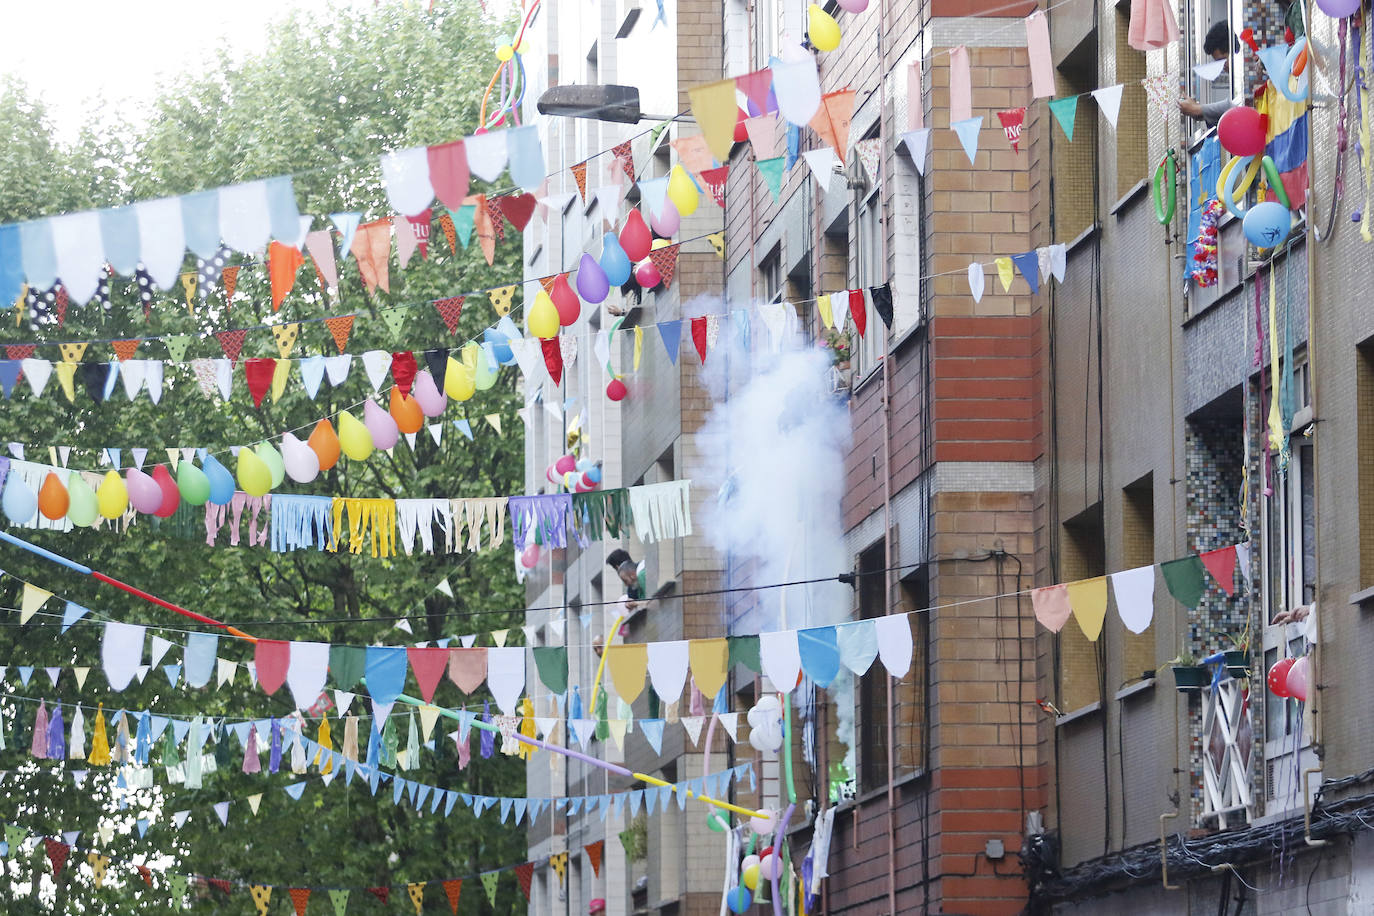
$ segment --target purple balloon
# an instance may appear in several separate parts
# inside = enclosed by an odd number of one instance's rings
[[[580,261],[576,281],[577,290],[582,299],[591,304],[598,304],[605,300],[609,291],[609,283],[605,273],[595,259],[588,253],[584,253]]]

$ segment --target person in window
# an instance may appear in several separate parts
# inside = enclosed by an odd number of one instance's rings
[[[1205,56],[1214,61],[1229,61],[1232,52],[1239,49],[1238,43],[1231,33],[1228,21],[1224,20],[1214,24],[1208,31],[1204,39],[1203,52]],[[1223,114],[1233,106],[1234,102],[1229,98],[1209,103],[1202,103],[1193,98],[1179,99],[1178,105],[1181,112],[1189,117],[1202,120],[1210,127],[1215,126]]]
[[[642,563],[636,564],[624,548],[616,548],[607,557],[607,565],[614,569],[626,588],[625,605],[631,616],[642,607],[645,589],[645,572]]]
[[[1283,19],[1285,27],[1285,41],[1291,47],[1298,38],[1305,37],[1305,27],[1302,14],[1302,5],[1296,0],[1278,0],[1278,4],[1284,15]]]

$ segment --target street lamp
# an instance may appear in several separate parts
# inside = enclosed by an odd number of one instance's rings
[[[654,115],[641,113],[638,87],[608,84],[604,85],[568,85],[550,87],[537,100],[537,111],[542,114],[566,117],[584,118],[617,123],[636,124],[643,120],[666,121],[691,119],[685,115]]]

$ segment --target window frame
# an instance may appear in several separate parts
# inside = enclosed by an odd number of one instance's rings
[[[854,288],[866,291],[870,287],[879,286],[886,282],[886,267],[884,263],[882,187],[879,181],[855,190],[854,247]],[[887,328],[876,314],[870,311],[864,334],[851,342],[852,364],[856,379],[861,379],[879,367],[886,354],[888,345]]]

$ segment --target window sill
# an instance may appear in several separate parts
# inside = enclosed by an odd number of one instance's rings
[[[1101,711],[1101,702],[1095,701],[1077,710],[1057,717],[1055,723],[1056,727],[1062,727],[1089,717]]]
[[[838,814],[877,800],[885,798],[888,788],[886,783],[878,787],[841,802],[835,807]],[[913,772],[900,776],[892,782],[892,788],[896,790],[908,784],[923,779],[927,776],[927,771],[922,768]]]
[[[1115,693],[1114,698],[1119,701],[1130,698],[1148,690],[1152,690],[1157,682],[1154,676],[1123,688]]]
[[[851,388],[851,392],[856,395],[875,380],[881,377],[882,373],[882,364],[880,360],[878,365],[868,369],[863,376],[852,383]]]
[[[1120,198],[1109,208],[1108,213],[1115,216],[1121,210],[1130,204],[1145,191],[1148,185],[1148,179],[1142,179],[1134,185]]]
[[[1362,608],[1367,608],[1374,607],[1374,585],[1350,595],[1349,603]]]

